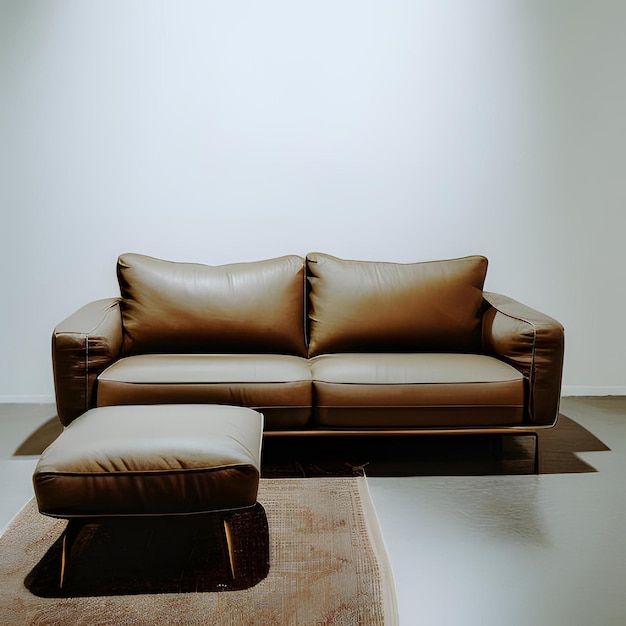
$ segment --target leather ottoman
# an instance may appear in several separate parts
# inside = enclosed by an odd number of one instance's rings
[[[207,514],[221,514],[232,576],[236,575],[232,533],[229,522],[229,514],[261,506],[257,503],[263,426],[263,415],[249,408],[218,405],[134,405],[94,408],[74,420],[42,454],[33,476],[35,495],[40,512],[45,515],[69,519],[70,523],[63,539],[59,585],[63,587],[69,552],[78,532],[68,532],[71,526],[83,528],[87,520],[106,524],[131,519],[198,517]]]

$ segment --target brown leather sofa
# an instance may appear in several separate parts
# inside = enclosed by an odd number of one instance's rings
[[[483,291],[488,259],[481,256],[410,264],[346,260],[314,252],[305,258],[293,255],[263,261],[216,266],[171,262],[136,254],[122,254],[117,265],[121,296],[89,303],[57,326],[53,334],[53,365],[58,415],[64,426],[92,407],[132,404],[205,403],[239,405],[257,409],[265,415],[265,434],[432,433],[482,432],[530,434],[554,424],[558,416],[564,345],[563,328],[557,321],[507,297]]]

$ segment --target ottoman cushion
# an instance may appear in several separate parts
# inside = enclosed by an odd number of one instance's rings
[[[135,405],[96,408],[88,411],[72,422],[42,454],[33,477],[35,492],[40,512],[47,515],[66,518],[83,517],[188,514],[241,508],[255,505],[259,481],[263,415],[248,408],[217,405]]]

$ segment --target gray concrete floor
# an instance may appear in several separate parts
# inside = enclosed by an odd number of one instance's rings
[[[626,622],[626,500],[623,493],[626,474],[626,398],[564,398],[560,410],[603,441],[611,451],[579,453],[597,472],[546,475],[372,478],[368,481],[395,574],[401,625],[461,626],[623,626]]]
[[[563,398],[561,412],[588,430],[611,449],[607,451],[578,453],[594,471],[524,475],[369,477],[368,482],[394,572],[402,626],[492,626],[621,626],[626,624],[626,502],[623,485],[626,474],[626,397],[612,398]],[[13,451],[35,429],[55,414],[53,405],[0,405],[0,530],[33,495],[31,478],[37,457],[12,457]]]

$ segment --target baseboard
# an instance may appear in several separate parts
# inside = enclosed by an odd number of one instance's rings
[[[574,386],[566,385],[563,386],[561,395],[566,397],[569,396],[626,396],[626,386]]]
[[[53,395],[0,395],[0,404],[46,404],[55,403],[55,399]]]

